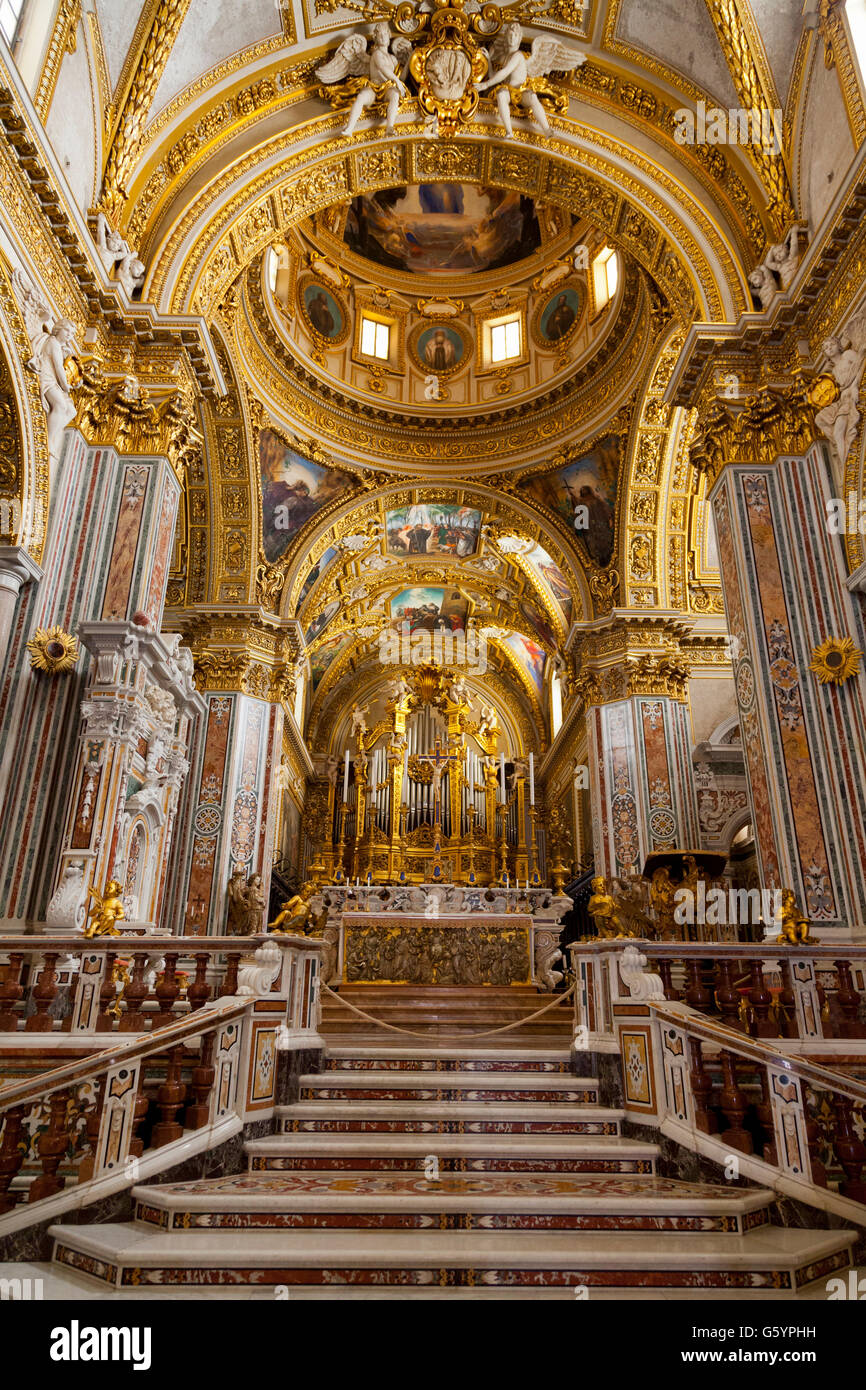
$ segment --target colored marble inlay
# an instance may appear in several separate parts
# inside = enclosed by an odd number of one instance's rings
[[[102,618],[106,620],[127,618],[137,549],[150,470],[143,465],[130,465],[124,470],[122,498],[110,561],[108,579],[102,607]]]
[[[770,506],[768,483],[763,474],[745,475],[742,481],[754,554],[754,572],[758,588],[781,745],[784,757],[791,811],[796,830],[798,857],[807,900],[804,906],[811,920],[832,920],[838,915],[834,899],[827,853],[822,831],[819,806],[803,709],[799,675],[793,651],[779,557]]]
[[[764,885],[780,887],[781,879],[763,750],[754,700],[754,676],[750,664],[744,654],[736,656],[734,667],[742,731],[742,742],[748,774],[757,846],[763,870]],[[734,549],[727,494],[721,490],[714,502],[714,514],[726,612],[731,633],[742,649],[745,642],[745,624],[740,592],[740,583]],[[744,687],[741,678],[744,672],[749,678]]]

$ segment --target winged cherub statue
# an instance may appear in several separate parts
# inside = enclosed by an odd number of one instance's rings
[[[491,75],[476,88],[480,92],[495,87],[495,97],[501,120],[509,137],[513,134],[510,105],[512,101],[526,107],[537,125],[544,131],[549,131],[549,123],[536,89],[545,85],[542,81],[549,73],[571,71],[585,62],[586,56],[550,37],[535,37],[528,55],[521,52],[522,28],[517,22],[505,24],[491,47],[489,55]]]
[[[345,39],[329,62],[316,70],[316,76],[326,85],[344,83],[344,92],[336,95],[355,96],[343,134],[351,135],[368,106],[381,99],[387,99],[387,134],[394,134],[394,123],[401,98],[408,94],[404,79],[413,47],[407,38],[398,36],[392,40],[388,24],[381,21],[374,26],[372,47],[368,52],[366,40],[362,34],[354,34]]]

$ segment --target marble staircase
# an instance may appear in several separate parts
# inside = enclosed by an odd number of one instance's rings
[[[467,1036],[516,1024],[521,1025],[490,1039],[507,1045],[519,1033],[521,1037],[560,1037],[566,1045],[572,1034],[573,1010],[570,1000],[553,1006],[539,1018],[528,1022],[523,1021],[553,1002],[553,995],[539,992],[535,986],[465,986],[360,985],[342,983],[338,996],[379,1022],[429,1035]],[[326,994],[322,1002],[322,1031],[326,1036],[335,1033],[353,1036],[370,1032],[372,1024]]]
[[[117,1291],[183,1287],[188,1290],[257,1288],[300,1298],[445,1296],[472,1297],[806,1297],[850,1262],[855,1232],[782,1228],[774,1223],[775,1195],[767,1190],[678,1181],[658,1174],[659,1150],[652,1141],[623,1135],[621,1111],[600,1105],[597,1080],[574,1077],[561,1040],[521,1040],[521,1045],[361,1043],[351,1034],[331,1040],[323,1071],[302,1077],[297,1103],[279,1109],[273,1135],[246,1143],[248,1172],[209,1180],[142,1185],[134,1190],[135,1219],[127,1223],[53,1226],[55,1272]]]

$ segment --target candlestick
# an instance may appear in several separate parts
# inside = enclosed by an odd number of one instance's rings
[[[530,751],[529,758],[530,799],[530,805],[534,807],[535,801],[534,767],[534,755]]]
[[[344,776],[343,799],[344,802],[348,802],[349,765],[349,761],[350,755],[348,747],[345,752]]]
[[[505,782],[505,761],[504,752],[501,752],[500,757],[501,787],[501,799],[504,803],[506,799]]]

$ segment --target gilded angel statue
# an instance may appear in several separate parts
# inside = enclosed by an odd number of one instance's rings
[[[352,134],[367,107],[380,100],[387,99],[386,124],[387,133],[392,135],[400,100],[408,94],[404,81],[413,47],[407,38],[398,36],[392,40],[388,23],[380,22],[374,26],[372,48],[367,51],[367,42],[362,34],[354,34],[345,39],[329,62],[316,70],[316,76],[327,85],[342,83],[343,90],[335,94],[338,100],[355,96],[343,133],[347,136]]]
[[[547,86],[543,80],[549,73],[570,71],[586,62],[584,55],[548,35],[534,38],[528,55],[521,52],[522,32],[520,24],[513,22],[504,26],[492,45],[489,54],[490,76],[477,86],[479,92],[495,87],[495,97],[501,120],[509,137],[513,134],[510,106],[512,102],[524,106],[541,129],[548,132],[549,123],[537,91]]]

